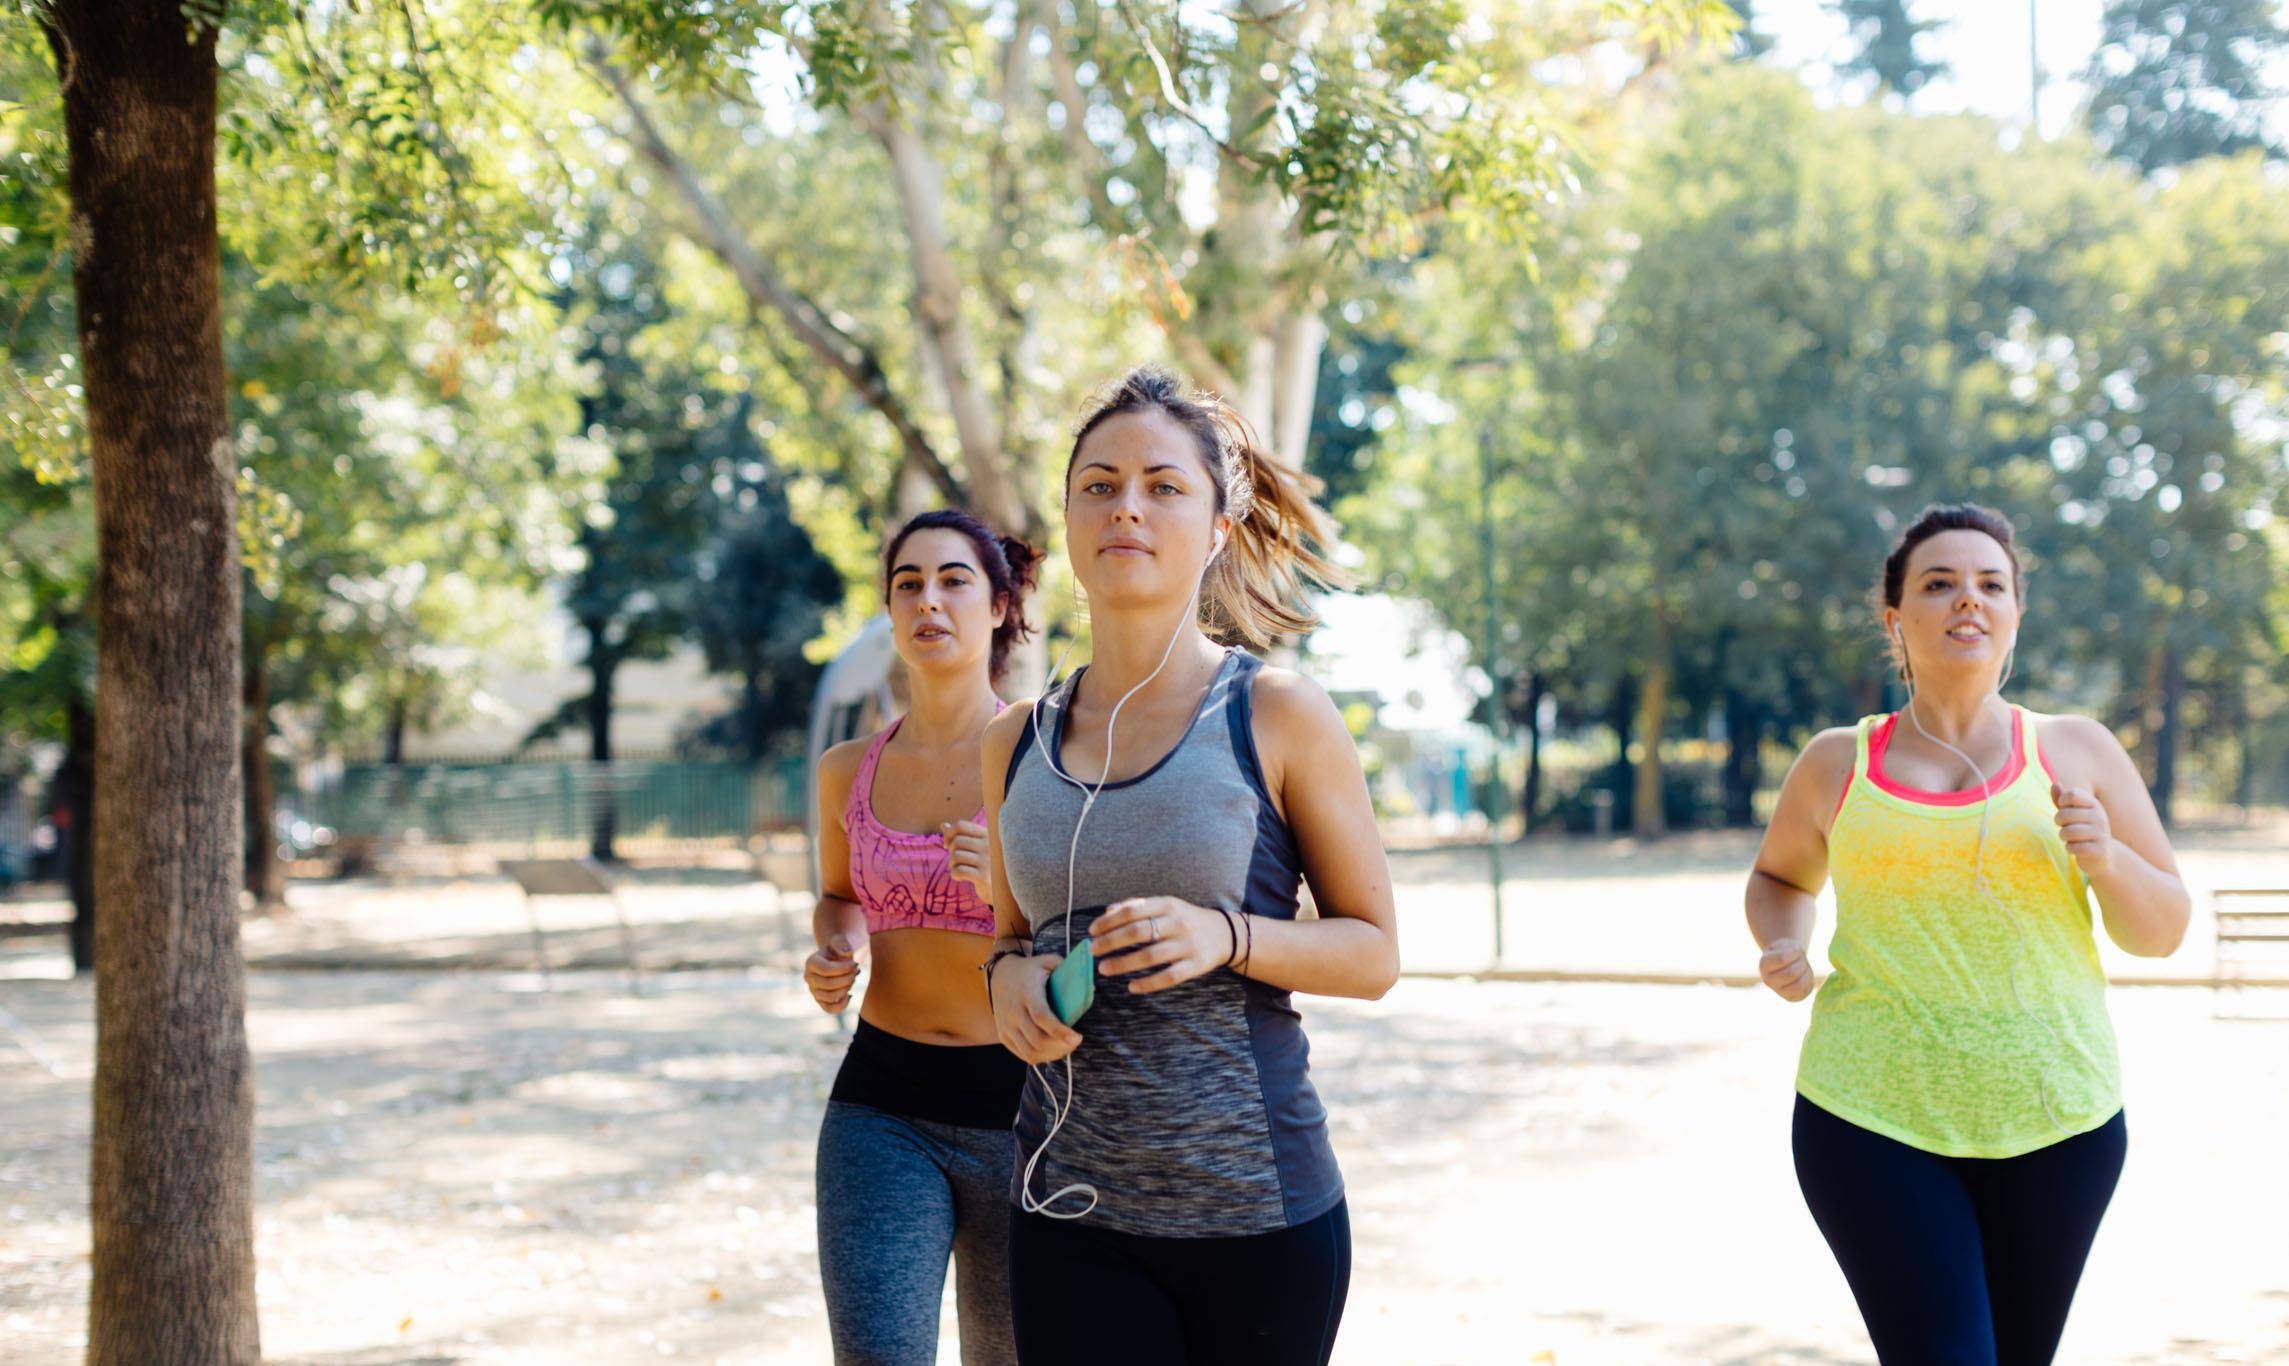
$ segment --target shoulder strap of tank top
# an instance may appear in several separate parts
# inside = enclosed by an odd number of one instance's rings
[[[1005,769],[1003,794],[1005,802],[1014,785],[1021,762],[1034,744],[1036,731],[1040,722],[1040,709],[1044,699],[1038,697],[1028,704],[1028,722],[1021,727]]]
[[[2011,704],[2016,729],[2024,766],[2018,781],[2038,781],[2046,792],[2052,780],[2048,764],[2043,758],[2039,741],[2039,729],[2043,716],[2017,704]]]
[[[1873,751],[1873,737],[1875,732],[1888,718],[1882,715],[1871,715],[1862,718],[1856,729],[1855,746],[1855,756],[1852,775],[1853,781],[1865,781],[1869,777]]]
[[[845,806],[846,830],[852,817],[861,814],[872,816],[871,789],[881,753],[891,737],[903,722],[902,716],[881,731],[869,745],[853,778]]]
[[[1831,826],[1856,788],[1869,782],[1872,757],[1872,737],[1875,730],[1886,718],[1872,715],[1861,719],[1855,728],[1855,754],[1853,763],[1831,813]]]
[[[1236,659],[1225,705],[1229,730],[1228,745],[1243,774],[1260,795],[1268,800],[1269,794],[1253,735],[1252,720],[1252,697],[1253,683],[1263,667],[1263,661],[1245,650],[1234,648],[1231,652]]]
[[[1063,681],[1047,688],[1028,704],[1028,720],[1012,750],[1004,775],[1004,800],[1012,790],[1023,758],[1038,745],[1046,759],[1052,754],[1057,732],[1049,728],[1061,726],[1063,714],[1078,675],[1078,671]]]

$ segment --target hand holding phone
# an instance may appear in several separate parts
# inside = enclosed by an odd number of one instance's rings
[[[1092,941],[1085,938],[1070,952],[1048,978],[1047,991],[1051,1007],[1064,1024],[1071,1026],[1093,1005],[1096,979],[1095,958]]]

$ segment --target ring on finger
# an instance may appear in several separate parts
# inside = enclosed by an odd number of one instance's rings
[[[1151,927],[1152,933],[1150,942],[1157,943],[1160,939],[1157,917],[1148,917],[1148,923]]]

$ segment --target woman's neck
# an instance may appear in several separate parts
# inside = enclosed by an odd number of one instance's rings
[[[998,710],[998,701],[983,668],[946,679],[909,670],[909,705],[900,736],[928,748],[953,747],[976,739]]]
[[[1999,695],[1993,679],[1984,677],[1953,686],[1946,683],[1920,683],[1912,689],[1908,706],[1912,710],[1911,721],[1925,736],[1960,749],[1992,724],[1994,716],[2008,716],[2008,708]]]
[[[1207,664],[1222,657],[1220,649],[1203,634],[1188,602],[1181,612],[1097,612],[1092,616],[1091,704],[1107,707],[1136,688],[1139,701],[1197,689]]]

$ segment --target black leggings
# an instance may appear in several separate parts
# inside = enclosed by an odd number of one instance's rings
[[[1020,1366],[1222,1366],[1324,1366],[1331,1354],[1348,1289],[1351,1251],[1347,1207],[1341,1202],[1327,1213],[1294,1228],[1247,1236],[1159,1238],[1127,1234],[1035,1214],[1013,1213],[1009,1250],[1016,1343]]]
[[[2053,1359],[2087,1255],[2123,1167],[2127,1128],[2120,1112],[2098,1128],[2020,1156],[2003,1159],[1952,1158],[1925,1152],[1842,1120],[1799,1096],[1793,1120],[1793,1150],[1800,1187],[1854,1294],[1880,1361],[1918,1366],[2042,1366]]]

